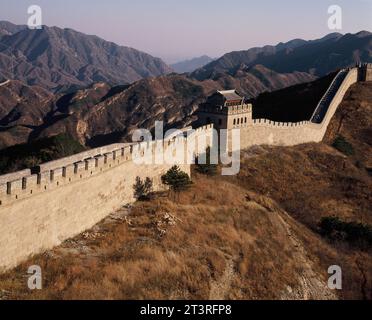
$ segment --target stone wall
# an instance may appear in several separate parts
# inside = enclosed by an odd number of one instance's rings
[[[368,64],[366,68],[365,82],[366,81],[372,81],[372,64]]]
[[[359,73],[358,80],[361,81],[372,81],[372,63],[363,63],[365,64],[360,64],[358,68]]]
[[[0,185],[3,184],[7,183],[9,181],[20,179],[31,174],[31,170],[29,169],[25,169],[17,172],[6,174],[0,176]]]
[[[22,177],[0,185],[0,269],[12,267],[29,256],[50,248],[59,244],[66,239],[74,236],[91,227],[105,217],[127,203],[134,201],[132,187],[137,176],[153,178],[155,189],[159,191],[162,187],[160,179],[161,175],[173,165],[171,164],[137,164],[134,154],[144,155],[144,149],[150,145],[151,157],[155,154],[156,143],[143,143],[135,145],[114,145],[108,146],[103,149],[95,149],[79,155],[59,160],[53,163],[42,165],[43,171],[38,174],[31,175],[24,172]],[[175,148],[183,148],[185,139],[180,137],[164,142],[165,152],[174,153]],[[180,164],[181,169],[190,174],[190,166]],[[97,154],[89,158],[85,156]]]
[[[79,161],[83,161],[88,158],[94,157],[98,155],[104,155],[105,153],[109,153],[117,150],[121,150],[121,149],[131,145],[132,144],[126,143],[118,143],[84,151],[80,153],[67,157],[44,163],[38,166],[38,171],[43,172],[55,168],[61,167],[65,165],[65,164],[69,164],[74,163]]]
[[[271,121],[266,119],[256,119],[251,123],[235,126],[240,129],[241,145],[239,146],[243,149],[255,145],[260,145],[264,144],[271,145],[275,145],[290,146],[310,142],[318,142],[322,141],[328,125],[338,106],[341,102],[345,94],[352,84],[356,83],[358,79],[358,68],[354,68],[349,70],[345,78],[339,87],[334,97],[330,103],[325,116],[322,122],[318,124],[310,121],[304,121],[296,123]]]

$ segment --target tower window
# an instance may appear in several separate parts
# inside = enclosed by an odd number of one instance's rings
[[[233,120],[233,125],[236,125],[236,119]]]

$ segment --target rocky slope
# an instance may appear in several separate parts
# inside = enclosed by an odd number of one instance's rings
[[[57,27],[49,27],[45,26],[40,30],[32,30],[18,27],[18,33],[16,27],[10,28],[7,23],[2,24],[8,28],[2,30],[8,31],[9,35],[3,35],[0,39],[0,79],[15,79],[20,80],[30,85],[38,85],[54,91],[63,91],[73,88],[85,87],[95,82],[102,81],[113,84],[120,84],[131,83],[142,78],[162,75],[173,71],[161,59],[153,57],[147,54],[129,47],[120,46],[114,43],[106,41],[96,36],[88,35],[69,29],[61,29]]]
[[[290,73],[279,73],[269,69],[262,65],[255,65],[251,67],[242,64],[232,69],[228,72],[214,72],[207,78],[200,82],[209,81],[213,81],[223,88],[235,88],[242,94],[249,98],[256,97],[261,93],[265,92],[269,92],[298,84],[315,80],[316,77],[305,72],[299,72],[295,71]],[[190,79],[194,79],[191,73]]]
[[[25,25],[18,25],[11,23],[7,21],[0,21],[0,37],[4,35],[10,35],[20,31],[27,28],[27,26]]]
[[[103,83],[97,84],[88,89],[78,91],[70,95],[61,97],[56,103],[56,108],[43,128],[34,132],[38,137],[51,135],[62,132],[66,129],[82,143],[92,146],[124,139],[130,139],[132,130],[139,128],[152,129],[156,120],[163,120],[167,126],[184,126],[189,124],[193,119],[191,115],[202,100],[209,92],[198,84],[178,76],[169,76],[152,79],[144,79],[128,87],[110,87]],[[61,114],[65,115],[64,119],[59,118]]]
[[[132,129],[139,128],[153,129],[155,120],[161,120],[165,122],[166,127],[182,127],[190,124],[197,118],[194,114],[200,103],[215,90],[234,87],[243,92],[243,86],[251,92],[258,92],[267,88],[280,87],[285,82],[282,75],[272,74],[263,67],[257,66],[250,70],[256,75],[230,77],[226,83],[226,78],[213,80],[198,81],[182,75],[170,75],[153,78],[144,79],[130,85],[116,86],[111,86],[105,83],[97,83],[85,89],[78,90],[67,94],[52,95],[42,88],[35,86],[28,86],[18,81],[6,81],[0,85],[0,148],[55,135],[67,132],[83,145],[94,146],[120,141],[130,141]],[[280,115],[282,121],[286,121],[286,115],[291,115],[293,121],[306,120],[309,113],[311,114],[333,75],[299,87],[293,87],[276,92],[260,95],[254,102],[254,117],[274,118]],[[265,81],[265,85],[258,79],[267,76],[270,80]]]
[[[128,86],[111,86],[105,83],[97,83],[86,89],[82,89],[68,94],[53,95],[39,87],[25,85],[18,81],[8,81],[0,85],[0,148],[66,132],[83,144],[93,146],[131,138],[131,131],[136,128],[144,128],[151,129],[154,125],[155,120],[163,120],[167,126],[184,126],[189,124],[196,118],[192,115],[198,106],[211,92],[217,88],[215,83],[207,81],[203,84],[186,78],[182,76],[173,75],[154,78],[144,79]]]
[[[52,108],[54,97],[54,95],[48,91],[40,87],[34,86],[28,86],[21,82],[16,80],[8,81],[10,80],[0,83],[0,148],[26,142],[29,136],[36,127],[43,125],[45,117]]]
[[[372,86],[372,82],[364,82],[353,85],[347,93],[343,101],[340,105],[328,127],[324,140],[327,144],[332,144],[335,139],[339,136],[343,136],[352,146],[352,154],[348,156],[353,160],[356,165],[367,170],[371,174],[372,164]]]

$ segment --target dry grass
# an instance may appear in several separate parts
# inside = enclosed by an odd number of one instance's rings
[[[206,177],[193,173],[194,184],[174,202],[163,194],[148,202],[138,202],[130,211],[123,209],[123,214],[106,219],[84,234],[67,241],[57,248],[31,258],[16,268],[0,276],[0,290],[5,298],[18,299],[205,299],[212,298],[249,299],[271,299],[307,297],[322,298],[334,293],[315,284],[320,282],[326,284],[328,265],[340,264],[345,272],[344,281],[345,290],[339,293],[340,298],[363,298],[362,289],[363,276],[358,268],[358,261],[362,261],[362,270],[371,270],[371,256],[361,252],[351,252],[350,248],[335,248],[315,233],[288,215],[282,207],[298,208],[278,195],[293,194],[293,200],[307,181],[298,182],[284,194],[282,188],[274,188],[281,180],[280,171],[271,158],[278,160],[276,151],[272,150],[264,159],[251,158],[238,178]],[[26,269],[33,264],[41,265],[43,273],[43,290],[29,291],[26,285]],[[273,178],[272,189],[262,190],[258,179],[264,179],[266,171]],[[299,281],[301,276],[310,277],[316,289],[303,287]],[[287,152],[278,163],[293,162],[292,154]],[[314,205],[310,198],[310,205],[304,200],[301,204],[304,212]],[[248,175],[253,166],[262,173],[254,177]],[[288,296],[288,286],[294,292],[299,294]],[[302,219],[302,215],[290,213],[293,217]],[[367,286],[370,286],[370,276],[367,272]],[[289,179],[296,181],[294,171]],[[311,217],[309,224],[317,218]],[[302,164],[307,163],[300,158]],[[292,238],[298,242],[293,244]]]
[[[125,221],[104,221],[87,234],[98,234],[96,238],[85,239],[82,235],[50,251],[32,258],[15,269],[0,276],[0,289],[6,290],[9,298],[46,299],[143,299],[147,298],[160,299],[209,299],[213,284],[223,280],[222,285],[217,285],[219,297],[237,299],[279,298],[286,286],[297,286],[296,270],[301,269],[293,258],[293,247],[288,243],[286,231],[278,227],[273,215],[277,215],[279,209],[268,198],[260,197],[259,203],[247,198],[244,189],[217,178],[207,178],[196,175],[194,187],[181,194],[178,204],[161,196],[149,202],[137,203]],[[44,272],[43,290],[30,292],[26,287],[25,272],[30,264],[39,264]],[[175,225],[164,218],[166,211],[175,217]],[[232,273],[226,272],[229,262],[232,266]],[[165,234],[161,236],[161,230],[166,230]]]
[[[357,167],[352,161],[335,150],[331,147],[324,144],[307,144],[289,148],[268,148],[267,152],[244,160],[239,175],[228,180],[256,193],[268,196],[276,201],[295,218],[315,230],[321,217],[335,215],[347,220],[354,220],[372,224],[371,206],[372,196],[372,181],[365,170]]]

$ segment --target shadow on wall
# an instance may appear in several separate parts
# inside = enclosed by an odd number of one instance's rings
[[[16,171],[37,166],[42,163],[66,157],[86,150],[86,148],[67,134],[61,134],[53,137],[40,139],[32,142],[13,146],[0,150],[0,174],[5,174]]]
[[[334,72],[324,77],[309,83],[300,84],[272,92],[260,94],[257,98],[250,102],[253,104],[253,119],[267,119],[278,122],[295,122],[306,121],[310,119],[318,103],[336,76],[337,72]]]

